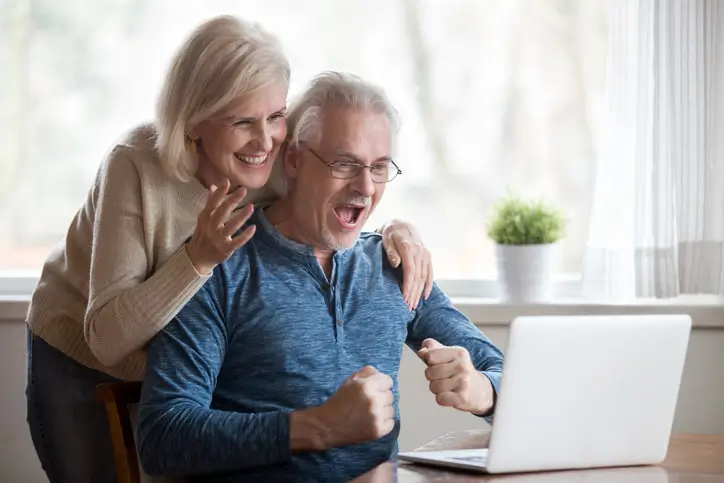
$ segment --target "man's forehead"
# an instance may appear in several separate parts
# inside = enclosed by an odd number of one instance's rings
[[[366,153],[358,153],[345,149],[337,149],[330,152],[335,156],[343,158],[348,158],[355,161],[364,162],[367,155]],[[376,155],[373,159],[368,160],[371,161],[386,161],[392,160],[392,155],[390,153]]]
[[[372,149],[375,158],[391,157],[392,135],[389,120],[385,114],[376,111],[350,108],[344,109],[332,109],[326,112],[319,147],[328,153],[358,158],[365,158],[370,156]]]
[[[324,119],[325,127],[331,127],[331,128],[356,124],[370,122],[377,124],[383,123],[389,130],[389,120],[386,114],[377,109],[369,107],[363,107],[347,106],[336,104],[332,104],[324,108],[321,114]]]
[[[382,160],[391,160],[392,158],[390,143],[378,143],[370,139],[365,142],[353,143],[355,142],[341,142],[333,143],[330,138],[329,142],[322,142],[319,146],[320,151],[332,156],[339,158],[346,158],[360,162]]]

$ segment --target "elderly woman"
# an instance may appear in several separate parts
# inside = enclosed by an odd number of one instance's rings
[[[169,322],[206,281],[213,269],[253,236],[253,227],[237,233],[252,212],[252,203],[267,200],[273,195],[266,186],[275,159],[287,135],[285,114],[290,68],[276,39],[260,27],[226,15],[204,23],[193,32],[175,56],[158,101],[155,123],[136,128],[111,150],[99,170],[85,202],[74,218],[63,242],[49,255],[31,302],[27,320],[29,327],[28,420],[35,448],[51,482],[115,482],[111,441],[103,407],[94,399],[95,385],[116,380],[143,380],[145,367],[144,346]],[[429,256],[411,226],[397,222],[382,229],[391,264],[405,266],[403,290],[411,310],[433,285]]]

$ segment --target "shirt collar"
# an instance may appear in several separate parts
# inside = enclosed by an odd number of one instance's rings
[[[306,258],[311,257],[316,258],[313,246],[300,243],[284,236],[276,227],[272,225],[263,210],[270,205],[258,205],[255,209],[252,220],[257,226],[257,232],[255,236],[261,235],[266,241],[285,252]],[[349,254],[352,249],[345,249],[335,252],[334,257],[337,261]]]

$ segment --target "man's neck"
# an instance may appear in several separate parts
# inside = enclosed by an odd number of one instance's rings
[[[285,237],[298,243],[313,246],[315,255],[319,263],[328,279],[331,277],[332,266],[333,250],[317,248],[304,234],[304,232],[294,218],[291,203],[288,199],[278,199],[265,210],[265,214],[270,223]]]

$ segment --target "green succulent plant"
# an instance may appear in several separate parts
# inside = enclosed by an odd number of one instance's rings
[[[523,245],[555,243],[565,235],[565,219],[561,210],[555,207],[546,204],[541,201],[525,200],[515,194],[509,194],[495,204],[492,215],[489,220],[487,228],[489,237],[498,244],[507,245]]]

